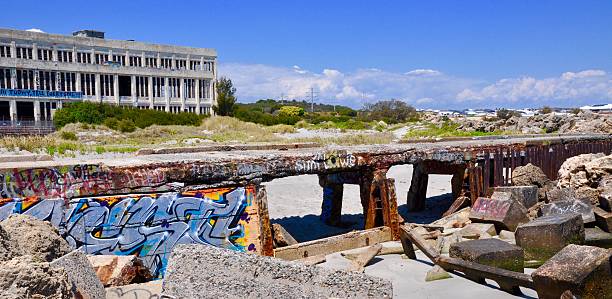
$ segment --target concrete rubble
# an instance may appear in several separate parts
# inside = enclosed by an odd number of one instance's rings
[[[332,297],[341,298],[354,297],[391,298],[393,294],[391,282],[386,280],[358,273],[354,273],[338,270],[330,270],[315,266],[307,266],[299,263],[284,261],[268,257],[246,254],[206,245],[177,245],[171,255],[162,288],[162,295],[180,298],[236,298],[244,296],[262,298],[328,298]]]
[[[544,299],[551,298],[559,298],[566,290],[570,290],[572,294],[580,298],[610,298],[612,291],[612,280],[610,260],[612,256],[612,250],[589,246],[569,245],[562,250],[535,271],[532,275],[539,297]]]
[[[517,245],[521,247],[525,250],[525,258],[528,260],[539,260],[543,261],[548,259],[569,244],[583,244],[585,239],[584,228],[582,218],[579,214],[561,214],[557,215],[544,216],[525,224],[519,226],[516,230],[515,236]]]
[[[99,279],[105,287],[116,286],[120,286],[150,281],[153,277],[148,268],[143,263],[141,259],[133,255],[124,256],[114,255],[88,255],[87,257]]]
[[[476,200],[472,207],[469,217],[473,222],[478,222],[493,223],[498,230],[506,229],[509,230],[514,231],[519,224],[528,222],[527,211],[525,207],[517,201],[508,198],[500,199],[494,199],[481,197]]]

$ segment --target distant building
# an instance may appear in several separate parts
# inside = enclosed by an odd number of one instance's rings
[[[61,107],[64,102],[85,101],[107,103],[144,109],[154,109],[176,113],[184,111],[210,115],[215,101],[214,83],[216,78],[216,66],[217,52],[213,49],[150,44],[140,42],[104,39],[104,32],[89,30],[76,31],[72,36],[43,33],[39,31],[27,31],[0,29],[0,120],[51,120],[55,110]]]
[[[588,110],[592,112],[603,113],[612,113],[612,104],[598,104],[596,105],[588,105],[580,107],[581,110]]]

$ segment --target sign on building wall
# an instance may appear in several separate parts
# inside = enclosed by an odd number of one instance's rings
[[[0,97],[13,97],[36,98],[43,98],[66,99],[82,99],[82,92],[55,91],[40,90],[20,89],[6,89],[0,88]]]

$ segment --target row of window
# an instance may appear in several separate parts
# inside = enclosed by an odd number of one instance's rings
[[[77,73],[67,72],[60,72],[25,70],[17,69],[14,76],[16,89],[34,89],[56,91],[77,91],[77,80],[80,80],[80,91],[86,96],[96,96],[96,81],[95,74],[83,73],[79,77]],[[195,79],[188,78],[183,81],[183,88],[186,98],[191,99],[196,98],[196,87],[201,98],[206,99],[211,97],[211,84],[210,80],[200,80],[198,86]],[[115,93],[114,82],[115,78],[114,75],[100,74],[100,91],[102,96],[114,97]],[[149,96],[149,77],[136,76],[135,79],[136,96],[145,98]],[[165,85],[166,78],[158,77],[152,77],[152,82],[153,97],[161,98],[165,97],[166,90]],[[180,79],[176,78],[168,78],[168,93],[170,98],[180,98],[182,94],[180,84]],[[0,69],[0,88],[11,88],[11,69]]]
[[[191,60],[188,64],[186,59],[174,59],[174,68],[172,64],[172,58],[161,58],[158,66],[158,61],[157,57],[145,57],[144,65],[141,55],[130,56],[126,62],[126,55],[117,54],[113,54],[111,58],[109,54],[101,53],[95,53],[92,60],[92,52],[85,52],[77,51],[76,56],[76,62],[79,63],[89,64],[93,63],[102,65],[106,64],[137,67],[162,68],[172,69],[213,71],[214,67],[214,62],[207,61],[202,65],[200,60]],[[22,59],[34,59],[33,53],[33,49],[28,47],[16,47],[16,57]],[[73,56],[71,50],[57,50],[57,60],[60,62],[73,63]],[[43,48],[39,48],[37,51],[38,60],[49,61],[53,60],[51,49]],[[7,45],[0,45],[0,57],[11,57],[11,46]]]

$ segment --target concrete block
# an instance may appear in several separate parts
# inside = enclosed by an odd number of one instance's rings
[[[98,299],[104,299],[106,296],[104,287],[98,278],[91,264],[84,253],[78,250],[75,250],[53,261],[49,264],[51,268],[63,268],[66,273],[71,284],[74,292],[82,297],[74,296],[78,298]]]
[[[523,272],[523,264],[524,262],[523,251],[520,247],[512,245],[498,239],[490,238],[488,239],[483,239],[466,241],[452,244],[449,251],[450,257],[460,258],[467,261],[470,261],[485,265],[501,268],[512,271]]]
[[[451,278],[453,277],[449,274],[449,273],[439,266],[438,265],[434,265],[426,274],[425,280],[426,282]]]
[[[497,233],[494,224],[488,223],[469,223],[462,229],[455,233],[463,237],[469,238],[469,236],[474,235],[479,235],[475,238],[479,238],[485,236],[495,236]]]
[[[122,256],[116,255],[88,255],[87,258],[92,265],[99,279],[105,287],[114,286],[122,286],[151,280],[153,277],[150,271],[137,256],[133,255]]]
[[[605,190],[600,193],[599,198],[600,207],[609,212],[612,212],[612,188],[608,187]]]
[[[503,186],[499,187],[495,187],[494,192],[491,198],[495,198],[496,193],[509,193],[511,198],[512,199],[516,200],[522,204],[527,209],[535,205],[538,201],[538,190],[537,186]]]
[[[514,231],[519,224],[528,222],[527,211],[525,207],[516,201],[509,199],[502,199],[498,200],[489,198],[479,197],[472,207],[469,218],[474,222],[494,223],[498,231],[504,229]]]
[[[595,221],[595,217],[593,211],[593,207],[591,204],[590,200],[585,198],[586,199],[574,200],[564,200],[553,202],[548,204],[544,204],[541,208],[542,215],[545,216],[558,214],[575,213],[581,214],[584,223],[590,223]]]
[[[545,261],[569,244],[583,244],[585,239],[585,233],[581,215],[573,213],[569,214],[563,214],[544,216],[536,219],[528,223],[520,225],[515,232],[516,244],[524,249],[526,260],[536,260]]]
[[[236,298],[240,297],[263,298],[328,298],[332,297],[345,298],[356,297],[367,298],[390,298],[394,295],[391,281],[362,274],[328,269],[262,256],[253,255],[205,245],[190,245],[182,244],[176,246],[171,254],[162,288],[162,296],[172,296],[176,298]]]
[[[585,245],[594,246],[605,248],[612,248],[612,234],[604,231],[597,227],[591,228],[585,228]]]
[[[609,212],[602,209],[598,207],[594,207],[593,209],[597,226],[601,228],[603,230],[607,232],[612,232],[612,212]]]
[[[589,246],[569,245],[562,250],[532,273],[532,277],[539,297],[545,299],[560,298],[563,293],[568,290],[575,296],[579,298],[610,298],[612,291],[612,278],[610,264],[610,260],[612,257],[612,251],[596,247]]]

